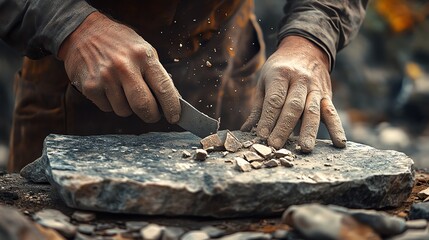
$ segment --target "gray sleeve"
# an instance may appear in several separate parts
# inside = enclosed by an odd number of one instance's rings
[[[0,38],[12,47],[20,51],[27,56],[31,58],[36,59],[52,54],[57,55],[60,46],[64,39],[79,26],[88,15],[96,10],[83,0],[0,0]]]
[[[315,43],[320,47],[328,54],[330,63],[331,72],[333,68],[337,52],[346,46],[356,36],[363,21],[368,0],[288,0],[284,8],[285,16],[280,26],[278,36],[279,42],[285,37],[291,35],[296,35],[304,37]]]

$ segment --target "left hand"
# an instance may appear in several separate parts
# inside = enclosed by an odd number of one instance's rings
[[[268,139],[268,144],[278,149],[283,147],[301,117],[302,119],[299,141],[298,143],[302,152],[311,152],[314,147],[320,120],[326,125],[334,146],[344,149],[347,140],[340,119],[332,102],[331,82],[329,72],[329,62],[327,54],[315,44],[304,38],[296,36],[288,36],[282,40],[276,52],[271,55],[263,67],[257,88],[255,103],[250,115],[242,127],[241,131],[249,131],[257,125],[257,134],[262,137]]]

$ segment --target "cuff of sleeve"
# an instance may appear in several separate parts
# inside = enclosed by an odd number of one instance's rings
[[[317,45],[327,53],[329,59],[330,69],[330,73],[333,69],[335,64],[335,59],[337,51],[338,34],[339,30],[332,22],[329,17],[322,12],[315,9],[308,12],[307,10],[305,14],[293,13],[292,12],[292,16],[288,16],[288,22],[281,27],[279,31],[278,38],[278,43],[287,36],[295,35],[303,37],[311,41]]]
[[[57,56],[60,47],[62,43],[87,17],[89,15],[97,10],[91,6],[86,1],[80,0],[82,1],[65,1],[57,6],[58,8],[50,10],[49,9],[51,16],[40,31],[39,39],[31,42],[36,46],[29,48],[28,56],[36,58],[46,55],[53,54]],[[45,1],[48,3],[51,1]]]

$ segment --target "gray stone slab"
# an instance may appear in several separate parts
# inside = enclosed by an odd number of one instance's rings
[[[400,205],[410,194],[413,184],[414,176],[412,168],[414,162],[404,154],[394,151],[379,150],[358,143],[348,142],[346,150],[333,148],[330,141],[318,140],[314,152],[308,155],[300,155],[295,159],[293,168],[282,167],[255,169],[249,172],[238,172],[233,164],[225,162],[222,153],[212,152],[205,162],[196,161],[190,158],[182,158],[182,151],[200,147],[198,138],[187,132],[182,133],[151,133],[138,136],[111,135],[105,136],[75,136],[51,135],[45,140],[44,153],[46,173],[50,182],[58,191],[68,206],[75,208],[118,213],[130,213],[152,215],[180,215],[226,217],[280,214],[290,205],[314,202],[338,205],[355,208],[381,208]],[[249,133],[233,132],[241,142],[255,138]],[[233,159],[249,149],[243,149],[238,152],[228,154],[226,158]],[[284,147],[292,151],[295,147],[295,143],[291,141]]]

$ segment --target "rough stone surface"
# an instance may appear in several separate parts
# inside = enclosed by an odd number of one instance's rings
[[[393,151],[384,151],[348,141],[346,149],[335,149],[329,141],[318,141],[313,153],[308,155],[298,155],[292,168],[279,167],[275,168],[265,168],[254,171],[241,173],[236,170],[234,165],[225,163],[226,159],[242,156],[241,152],[231,153],[224,157],[221,152],[212,152],[205,162],[193,161],[181,158],[181,151],[199,147],[199,139],[188,132],[183,133],[151,133],[138,136],[111,135],[107,136],[73,136],[51,135],[46,138],[44,152],[48,165],[43,167],[47,169],[49,180],[69,206],[76,208],[109,212],[136,213],[151,215],[190,215],[224,217],[279,214],[291,205],[312,202],[340,205],[355,208],[380,208],[400,205],[408,196],[413,185],[414,176],[412,169],[413,161],[404,154]],[[233,132],[242,141],[255,139],[250,133]],[[323,167],[326,157],[331,157],[333,167]],[[295,141],[289,141],[285,148],[294,151]],[[172,148],[178,150],[173,153]]]

